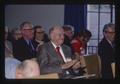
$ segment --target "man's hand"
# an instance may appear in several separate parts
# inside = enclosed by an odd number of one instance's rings
[[[73,70],[77,69],[81,67],[80,61],[78,61],[78,62],[74,64],[72,68],[73,68]]]
[[[67,69],[74,65],[77,61],[78,60],[73,60],[71,61],[66,63],[61,66],[63,70],[64,69]]]

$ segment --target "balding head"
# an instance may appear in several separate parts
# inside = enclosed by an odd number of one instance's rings
[[[37,62],[33,60],[27,60],[23,61],[18,67],[18,70],[21,71],[21,76],[18,76],[19,79],[19,77],[22,78],[29,78],[38,77],[40,74],[40,70],[39,66]]]
[[[62,27],[58,26],[53,26],[55,27],[50,28],[49,32],[51,41],[57,45],[58,46],[63,44],[64,40],[64,29],[63,31]]]

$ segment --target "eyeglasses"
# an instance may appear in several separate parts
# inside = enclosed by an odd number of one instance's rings
[[[14,35],[21,35],[21,33],[14,33]]]
[[[42,34],[44,33],[44,31],[40,32],[37,32],[35,33]]]
[[[116,32],[112,32],[106,31],[106,33],[113,34]]]
[[[30,29],[24,29],[22,30],[29,31],[33,30],[33,28],[32,28]]]

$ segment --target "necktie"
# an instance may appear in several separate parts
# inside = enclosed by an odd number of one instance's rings
[[[64,62],[65,62],[63,58],[61,53],[60,52],[60,47],[56,47],[56,50],[57,52]],[[65,70],[65,74],[68,75],[66,74],[70,74],[68,70]]]
[[[56,50],[60,57],[63,59],[62,55],[60,52],[60,47],[56,47]],[[65,60],[63,60],[63,61],[64,61]]]
[[[113,49],[115,45],[114,42],[111,42],[112,47]]]
[[[34,49],[32,44],[30,40],[29,42],[29,46],[31,51],[35,50]]]

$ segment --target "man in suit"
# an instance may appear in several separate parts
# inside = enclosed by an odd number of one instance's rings
[[[33,32],[32,24],[29,22],[24,22],[20,25],[20,29],[22,34],[22,38],[17,41],[16,44],[14,53],[14,57],[19,60],[22,61],[24,61],[26,59],[35,58],[36,57],[36,53],[35,49],[33,45],[33,39],[32,41],[34,34],[34,30]]]
[[[98,53],[101,59],[101,67],[102,65],[101,69],[103,70],[101,70],[102,78],[113,78],[112,70],[111,65],[113,63],[115,63],[114,52],[114,45],[113,41],[114,43],[115,29],[115,25],[111,23],[107,24],[106,24],[103,29],[103,33],[104,37],[101,41],[98,46]]]
[[[67,69],[71,68],[76,69],[79,67],[80,67],[80,62],[74,59],[73,61],[71,58],[72,56],[70,47],[67,46],[63,44],[64,40],[64,30],[59,26],[55,26],[53,27],[49,30],[50,42],[44,44],[38,48],[38,62],[40,66],[41,70],[41,74],[56,73],[62,74],[61,75],[61,77],[63,77],[67,74],[71,74],[70,73]]]

